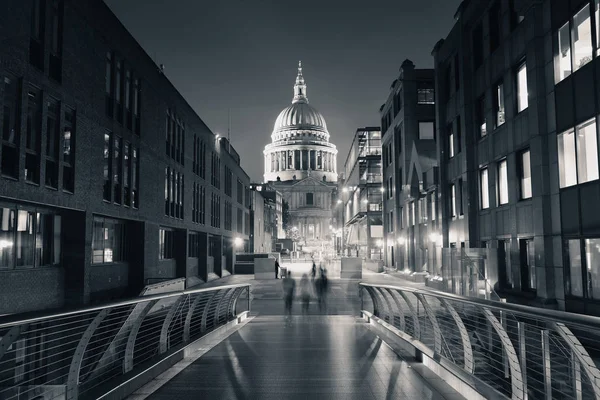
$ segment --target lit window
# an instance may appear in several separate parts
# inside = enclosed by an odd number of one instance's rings
[[[498,163],[498,194],[499,204],[507,204],[509,200],[508,197],[508,181],[507,166],[507,162],[505,158]]]
[[[448,128],[449,133],[448,134],[448,146],[449,158],[455,157],[453,156],[455,155],[454,148],[454,134],[452,129],[452,125],[450,124]]]
[[[488,168],[480,169],[480,187],[481,205],[481,209],[485,209],[489,208],[489,189],[488,172]]]
[[[600,43],[600,0],[595,0],[595,15],[596,27],[596,31],[597,45],[596,43],[597,49],[597,51]],[[596,52],[596,55],[598,55],[598,52]]]
[[[528,107],[528,95],[527,76],[527,72],[526,63],[519,66],[517,73],[517,92],[518,90],[517,97],[517,111],[520,112],[524,110]]]
[[[487,134],[485,114],[485,97],[481,96],[477,101],[476,106],[476,125],[479,130],[479,134],[481,138],[485,137]]]
[[[585,251],[587,272],[586,277],[588,278],[587,287],[587,297],[595,299],[600,299],[600,268],[598,267],[600,264],[600,239],[585,239]]]
[[[582,183],[598,179],[599,178],[597,145],[596,128],[596,123],[593,119],[583,124],[578,126],[576,130],[577,132],[576,140],[577,144],[577,171],[578,183]]]
[[[574,130],[572,130],[559,134],[557,138],[559,165],[559,183],[561,188],[568,187],[577,184],[576,162],[575,147],[575,139]]]
[[[573,30],[572,34],[573,40],[573,55],[574,57],[573,68],[574,72],[592,60],[592,46],[591,23],[589,8],[590,7],[586,5],[583,9],[576,14],[573,19]]]
[[[558,56],[558,73],[557,82],[559,82],[571,74],[572,70],[571,61],[571,52],[570,39],[569,24],[568,22],[560,28],[558,32],[559,55]]]
[[[520,163],[519,167],[520,179],[520,195],[521,199],[527,199],[532,197],[531,167],[530,158],[530,151],[526,150],[520,154]]]
[[[496,85],[495,109],[496,119],[496,127],[502,126],[505,122],[505,113],[504,94],[504,90],[503,83],[501,82]]]
[[[434,139],[434,123],[432,122],[419,122],[419,139],[424,140],[430,140]]]
[[[583,297],[583,286],[582,263],[580,243],[580,239],[568,240],[569,269],[569,273],[566,292],[572,296]]]

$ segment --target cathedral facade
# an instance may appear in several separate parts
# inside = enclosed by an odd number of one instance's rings
[[[297,229],[301,240],[306,245],[305,250],[322,250],[324,246],[331,246],[332,204],[333,193],[337,188],[337,150],[335,145],[329,142],[330,137],[325,120],[321,114],[309,104],[301,65],[299,62],[292,103],[280,112],[275,122],[271,136],[272,142],[264,148],[264,181],[272,184],[282,194],[284,199],[289,205],[290,225]]]

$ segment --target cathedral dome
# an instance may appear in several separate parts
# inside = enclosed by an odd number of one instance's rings
[[[273,129],[274,133],[283,131],[294,130],[313,130],[323,132],[327,132],[327,127],[324,117],[313,107],[306,102],[295,102],[281,111],[275,122]]]

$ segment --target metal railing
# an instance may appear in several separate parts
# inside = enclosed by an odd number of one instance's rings
[[[0,399],[96,399],[142,371],[150,368],[206,334],[236,318],[239,312],[250,310],[250,284],[239,284],[153,295],[75,310],[17,315],[0,318]],[[237,304],[240,298],[248,301]]]
[[[441,292],[403,287],[360,283],[362,310],[369,311],[369,303],[375,316],[396,328],[424,354],[430,354],[435,359],[444,359],[458,372],[501,397],[515,399],[600,399],[600,318],[590,316],[467,297]],[[370,296],[363,296],[365,290]]]

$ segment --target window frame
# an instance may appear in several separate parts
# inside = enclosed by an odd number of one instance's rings
[[[527,63],[526,59],[524,59],[518,63],[515,71],[516,99],[516,110],[518,114],[528,109],[529,105],[529,90],[527,78],[528,77],[527,70]],[[520,78],[520,74],[523,69],[525,72],[525,87],[527,91],[527,96],[523,97],[520,91],[520,84],[521,80]]]
[[[497,170],[496,168],[497,176],[497,192],[498,206],[508,205],[510,201],[509,191],[508,178],[508,165],[507,158],[504,158],[497,161]],[[503,201],[503,195],[502,187],[505,186],[506,190],[505,196],[507,201]],[[503,180],[502,172],[502,166],[504,166],[505,175]]]

